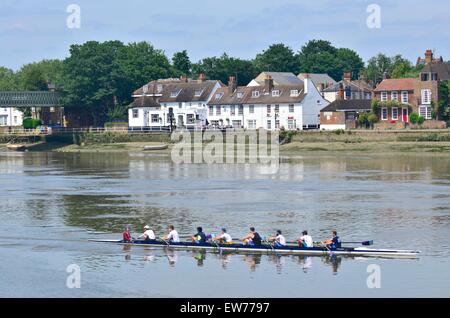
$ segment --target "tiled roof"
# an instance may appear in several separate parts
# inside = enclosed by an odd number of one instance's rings
[[[264,85],[264,81],[266,78],[266,76],[270,76],[273,80],[276,85],[295,85],[300,84],[303,82],[294,74],[290,72],[262,72],[262,73],[258,75],[255,79],[255,81],[259,83],[260,85]]]
[[[313,82],[316,85],[324,84],[325,86],[332,85],[336,84],[336,81],[327,74],[316,74],[304,73],[300,73],[298,76],[299,79],[303,80],[308,76]]]
[[[351,91],[362,91],[370,93],[372,90],[371,86],[366,82],[363,80],[354,80],[350,81],[346,80],[341,80],[341,81],[323,90],[323,92],[336,92],[340,90],[341,84],[345,90],[346,87],[351,87]]]
[[[436,62],[429,64],[425,65],[421,72],[424,73],[437,73],[438,75],[438,79],[441,80],[449,80],[450,78],[450,62]]]
[[[385,79],[376,87],[375,92],[388,91],[413,91],[414,89],[415,83],[419,81],[418,80],[417,78],[404,78],[400,79]]]
[[[371,100],[359,100],[353,99],[351,100],[337,100],[333,102],[321,110],[321,112],[340,111],[370,111],[372,107],[371,106]]]

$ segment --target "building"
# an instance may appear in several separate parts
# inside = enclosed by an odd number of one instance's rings
[[[374,91],[374,99],[380,101],[381,103],[378,116],[381,122],[390,122],[394,124],[398,122],[409,123],[409,117],[410,113],[418,109],[416,94],[416,90],[418,86],[419,80],[415,78],[404,78],[402,79],[385,79],[378,85]]]
[[[320,129],[325,130],[350,129],[357,128],[357,121],[360,113],[369,113],[372,107],[371,104],[371,100],[365,99],[358,99],[348,100],[338,99],[331,103],[320,111]]]
[[[177,79],[169,79],[153,81],[136,90],[132,95],[135,99],[129,106],[129,127],[136,128],[156,128],[167,127],[171,125],[181,127],[193,128],[207,125],[207,103],[219,88],[224,85],[219,81],[213,80],[205,80],[205,75],[200,73],[199,80],[194,80],[185,78]]]
[[[254,79],[246,86],[248,86],[252,87],[253,86],[264,86],[265,84],[265,80],[267,77],[271,77],[273,81],[274,85],[278,86],[281,85],[299,85],[303,83],[303,80],[301,80],[294,74],[290,72],[262,72]]]
[[[323,90],[323,94],[324,98],[330,102],[332,102],[340,98],[338,95],[343,91],[345,93],[343,97],[344,100],[357,99],[364,99],[368,100],[372,99],[373,88],[362,78],[358,80],[351,80],[351,72],[345,72],[341,81]]]
[[[276,130],[280,129],[295,130],[318,128],[320,124],[320,109],[329,104],[318,91],[311,80],[307,78],[299,84],[281,85],[276,85],[274,79],[269,75],[267,75],[263,85],[253,86],[244,86],[238,87],[234,77],[230,77],[229,85],[218,89],[213,97],[208,104],[208,120],[212,126],[252,129],[257,129],[261,128],[269,130]]]
[[[4,107],[0,108],[0,126],[22,126],[23,116],[23,112],[16,108],[12,107]]]
[[[318,90],[318,91],[322,93],[325,89],[336,84],[337,82],[327,74],[316,74],[304,73],[300,73],[298,76],[299,79],[303,81],[305,78],[309,77],[312,81]]]

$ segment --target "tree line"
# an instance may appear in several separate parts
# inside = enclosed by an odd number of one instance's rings
[[[250,60],[233,57],[224,52],[221,56],[207,57],[193,64],[186,50],[177,52],[170,58],[161,50],[146,42],[142,42],[125,44],[119,41],[110,41],[104,42],[90,41],[80,45],[71,45],[68,57],[63,60],[45,60],[24,65],[16,72],[0,66],[0,90],[47,90],[49,82],[54,84],[62,94],[62,102],[64,107],[83,107],[91,113],[96,124],[101,124],[107,121],[126,119],[126,107],[132,100],[131,93],[149,81],[164,78],[185,76],[196,77],[201,73],[205,74],[207,79],[215,79],[227,84],[230,75],[236,76],[239,85],[245,85],[262,71],[302,73],[326,73],[339,82],[344,72],[351,71],[354,79],[362,75],[374,84],[378,83],[385,77],[417,77],[421,69],[415,67],[411,62],[399,55],[390,57],[380,53],[372,58],[365,64],[358,53],[348,48],[337,48],[328,41],[320,40],[311,40],[303,45],[298,52],[281,43],[273,44]]]

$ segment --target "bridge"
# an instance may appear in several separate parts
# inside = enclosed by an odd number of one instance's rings
[[[56,92],[50,91],[0,91],[0,107],[7,108],[11,107],[14,108],[39,107],[60,107],[60,94]]]

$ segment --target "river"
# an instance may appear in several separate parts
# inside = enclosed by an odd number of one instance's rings
[[[278,173],[271,175],[260,174],[258,168],[252,165],[173,164],[168,155],[145,153],[19,153],[3,151],[0,155],[0,297],[371,297],[450,297],[450,156],[441,154],[363,154],[311,153],[300,156],[283,157]],[[420,249],[422,253],[418,259],[388,259],[337,257],[315,257],[220,254],[120,246],[89,242],[89,239],[116,239],[127,224],[131,225],[135,237],[147,223],[160,235],[164,234],[168,224],[173,224],[184,237],[193,233],[200,224],[206,232],[216,234],[225,226],[233,237],[243,236],[252,225],[265,237],[280,229],[290,241],[307,228],[315,241],[329,237],[331,229],[337,229],[343,240],[373,240],[378,248]],[[80,288],[67,288],[70,264],[80,269]],[[378,269],[378,289],[368,283],[374,267]]]

